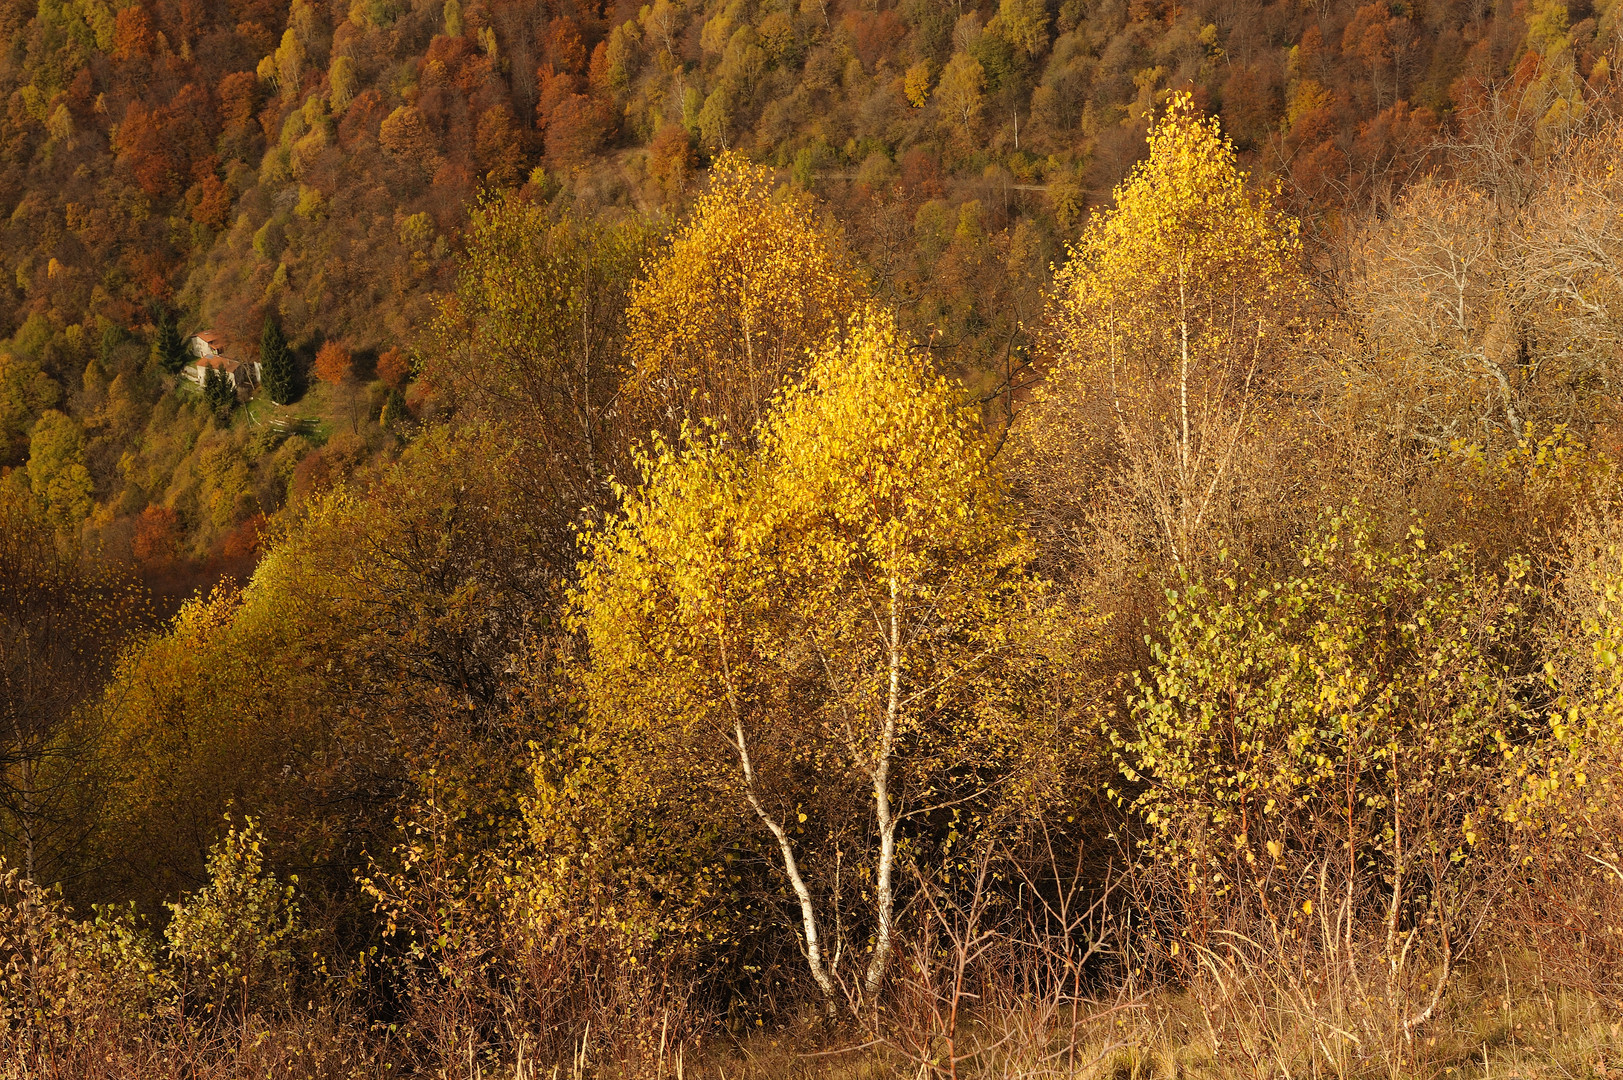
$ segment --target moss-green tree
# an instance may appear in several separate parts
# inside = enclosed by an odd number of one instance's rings
[[[6,689],[0,696],[0,858],[41,884],[72,877],[80,846],[96,819],[90,761],[93,738],[82,706],[96,694],[124,642],[145,615],[137,587],[110,564],[81,556],[77,545],[64,545],[25,493],[0,486],[0,685]]]
[[[267,314],[262,332],[260,350],[260,375],[262,384],[271,400],[278,405],[288,405],[298,397],[298,377],[293,358],[280,328],[272,315]]]
[[[180,963],[191,988],[216,1008],[244,1009],[263,1003],[284,1004],[289,993],[297,953],[304,940],[293,883],[284,885],[264,867],[264,837],[255,819],[247,818],[240,829],[234,825],[211,850],[208,861],[209,884],[183,900],[168,905],[173,916],[164,932],[173,955]]]
[[[162,370],[170,374],[176,374],[185,366],[188,356],[184,340],[178,330],[173,314],[166,309],[162,309],[156,322],[152,344],[152,353]]]
[[[206,370],[203,386],[204,400],[209,410],[222,420],[228,417],[236,403],[236,392],[232,381],[217,368],[210,366]]]
[[[8,352],[0,352],[0,464],[14,465],[25,455],[30,430],[41,414],[57,404],[61,396],[59,386],[33,359]]]
[[[29,484],[36,498],[44,508],[47,519],[60,530],[71,532],[78,529],[93,509],[94,485],[86,464],[84,430],[78,422],[63,412],[51,408],[43,413],[30,434],[27,473]]]

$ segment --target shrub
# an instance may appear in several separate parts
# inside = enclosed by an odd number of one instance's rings
[[[291,992],[297,957],[306,936],[299,923],[294,877],[286,887],[264,869],[261,848],[263,837],[254,819],[247,818],[241,830],[233,826],[212,851],[208,862],[209,884],[186,900],[168,905],[173,915],[165,933],[186,993],[198,995],[207,1010],[219,1011],[234,1007],[245,1014],[252,1006],[285,1004]]]
[[[1314,994],[1346,995],[1342,1004],[1379,1042],[1409,1035],[1433,1015],[1448,981],[1505,888],[1499,793],[1515,765],[1506,751],[1528,731],[1508,663],[1527,600],[1523,561],[1513,561],[1497,576],[1474,569],[1463,547],[1431,552],[1418,525],[1391,547],[1378,544],[1372,519],[1356,507],[1326,516],[1301,551],[1301,569],[1282,578],[1191,582],[1170,594],[1162,641],[1152,645],[1154,664],[1130,696],[1132,725],[1113,732],[1125,785],[1118,797],[1145,830],[1138,852],[1141,898],[1155,927],[1145,944],[1155,957],[1192,979],[1238,967],[1298,969],[1289,979],[1323,978]]]

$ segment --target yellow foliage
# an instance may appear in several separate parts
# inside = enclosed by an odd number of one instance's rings
[[[1543,676],[1553,699],[1536,738],[1513,752],[1517,779],[1508,792],[1508,816],[1530,837],[1579,853],[1599,867],[1623,879],[1619,807],[1623,792],[1623,555],[1617,543],[1615,522],[1577,532],[1563,607],[1570,630],[1554,641]]]
[[[963,139],[972,140],[975,125],[979,122],[984,105],[983,94],[986,84],[985,71],[980,61],[966,52],[960,50],[954,53],[944,69],[936,91],[936,96],[941,110],[940,123]]]
[[[699,199],[691,220],[645,268],[644,279],[633,288],[627,315],[628,394],[633,404],[670,431],[682,415],[714,418],[729,432],[744,436],[762,419],[771,398],[797,369],[806,350],[840,322],[867,289],[865,281],[834,232],[816,219],[810,197],[787,190],[774,195],[772,171],[727,152],[713,166],[710,190]]]
[[[914,64],[907,70],[904,80],[904,94],[911,105],[915,108],[923,108],[929,98],[931,78],[931,66],[929,60],[925,59]]]
[[[592,536],[572,606],[591,653],[582,677],[594,724],[640,754],[641,766],[621,773],[648,777],[666,801],[741,800],[772,836],[802,909],[801,934],[812,976],[830,1001],[834,992],[827,959],[841,944],[819,941],[831,924],[805,880],[830,871],[840,823],[870,807],[877,841],[865,855],[847,838],[845,859],[864,862],[877,884],[869,922],[876,937],[866,979],[872,993],[889,961],[891,879],[899,822],[933,800],[946,800],[964,777],[989,772],[1009,778],[1000,798],[1026,791],[1044,771],[1031,766],[1045,745],[999,689],[1024,602],[1035,594],[1025,569],[1030,556],[992,463],[989,442],[961,387],[937,375],[886,311],[868,309],[815,356],[802,386],[782,393],[752,455],[739,452],[722,436],[685,427],[680,448],[660,441],[640,465],[646,483],[626,497],[621,515]],[[959,793],[966,818],[985,812],[986,789]]]
[[[1187,95],[1179,95],[1149,135],[1149,157],[1115,190],[1113,208],[1095,213],[1058,274],[1049,316],[1054,364],[1027,426],[1028,448],[1049,482],[1098,484],[1103,478],[1143,522],[1144,542],[1185,563],[1197,552],[1235,481],[1236,461],[1269,436],[1264,421],[1274,393],[1301,359],[1291,355],[1294,327],[1305,292],[1296,221],[1276,210],[1268,193],[1252,191],[1215,119],[1200,118]]]

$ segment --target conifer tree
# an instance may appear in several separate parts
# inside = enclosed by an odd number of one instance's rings
[[[165,310],[161,310],[157,319],[152,346],[154,357],[165,372],[171,374],[178,374],[188,359],[184,341],[179,333],[172,314]]]
[[[216,367],[209,367],[206,372],[203,385],[204,399],[210,410],[223,420],[228,417],[236,401],[235,388],[229,379]]]
[[[127,336],[123,328],[113,322],[107,322],[103,329],[100,343],[98,356],[104,367],[110,364],[117,349],[125,341]]]
[[[267,314],[261,339],[260,356],[262,384],[273,402],[279,405],[287,405],[293,401],[297,392],[297,377],[292,357],[282,333],[273,316]]]

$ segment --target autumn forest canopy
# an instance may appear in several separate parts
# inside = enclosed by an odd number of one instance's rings
[[[1216,1077],[1596,1076],[1623,1049],[1623,114],[1616,76],[1623,3],[1160,4],[1150,0],[576,2],[45,0],[3,7],[0,142],[0,854],[0,1076],[242,1077],[813,1075]]]

